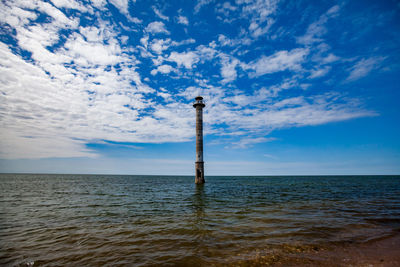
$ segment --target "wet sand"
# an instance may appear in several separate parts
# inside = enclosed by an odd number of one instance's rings
[[[400,266],[400,232],[396,232],[395,234],[389,237],[369,241],[369,242],[361,244],[347,245],[333,249],[335,250],[325,251],[309,255],[309,257],[324,266],[334,266],[332,265],[341,266]]]
[[[228,264],[234,266],[361,266],[376,266],[395,267],[400,266],[400,230],[398,230],[391,235],[383,238],[376,239],[363,243],[352,243],[350,242],[327,247],[321,246],[285,246],[283,250],[264,252],[257,251],[255,256],[250,260],[244,260],[234,263]]]

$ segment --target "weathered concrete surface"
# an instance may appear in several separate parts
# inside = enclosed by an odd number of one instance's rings
[[[205,106],[203,99],[201,96],[195,97],[195,101],[192,107],[196,108],[196,151],[195,174],[195,183],[197,184],[201,184],[205,183],[204,174],[203,148],[203,113],[202,111]]]

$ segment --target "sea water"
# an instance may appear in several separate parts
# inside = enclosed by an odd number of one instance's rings
[[[206,184],[199,186],[194,185],[194,176],[149,176],[0,174],[0,265],[77,266],[87,265],[132,266],[171,265],[192,266],[227,265],[245,261],[250,262],[260,252],[270,256],[295,248],[299,250],[327,248],[345,243],[363,243],[373,239],[389,236],[400,227],[400,176],[312,176],[234,177],[230,176],[206,177]]]

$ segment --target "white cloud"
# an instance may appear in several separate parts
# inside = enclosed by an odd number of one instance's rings
[[[96,156],[95,152],[89,150],[85,147],[86,143],[98,140],[110,140],[118,142],[158,142],[188,140],[191,134],[184,129],[190,126],[191,120],[174,121],[174,117],[168,118],[150,118],[141,115],[141,111],[149,106],[156,107],[150,98],[145,98],[143,94],[154,93],[154,89],[143,83],[139,74],[135,71],[136,59],[132,54],[128,55],[120,48],[118,40],[118,32],[113,29],[114,25],[108,25],[100,20],[96,27],[80,27],[78,32],[69,35],[67,41],[54,50],[50,50],[46,47],[58,41],[58,32],[65,27],[70,27],[69,21],[74,21],[74,18],[68,19],[67,24],[60,23],[64,18],[26,27],[22,25],[35,17],[29,13],[16,11],[17,22],[14,26],[17,33],[16,38],[20,47],[32,53],[32,59],[27,61],[15,54],[4,44],[0,43],[1,73],[0,80],[2,109],[8,112],[1,120],[2,126],[0,146],[1,158],[76,157]],[[189,113],[181,110],[177,115],[187,117]],[[55,14],[59,13],[49,8]],[[162,132],[163,137],[157,135]],[[33,9],[41,7],[32,6]]]
[[[165,28],[165,24],[164,23],[159,21],[157,21],[149,23],[145,30],[150,33],[156,34],[157,33],[161,33],[170,34],[170,32]]]
[[[58,9],[54,7],[50,4],[45,2],[38,2],[38,6],[40,11],[44,12],[51,16],[58,25],[59,26],[66,25],[64,26],[69,26],[75,28],[79,25],[77,20],[72,20],[66,17],[66,15]]]
[[[297,97],[287,98],[280,101],[276,102],[272,104],[274,108],[278,108],[279,109],[287,107],[293,107],[297,106],[298,107],[306,104],[305,98],[301,96]]]
[[[20,8],[16,6],[7,7],[6,8],[5,3],[0,3],[0,21],[1,21],[10,25],[13,27],[16,27],[24,25],[37,18],[37,14],[33,12]]]
[[[201,61],[202,62],[208,61],[213,59],[214,57],[218,55],[218,51],[216,49],[209,46],[208,46],[201,45],[196,48],[196,53],[198,54],[199,58]]]
[[[181,15],[180,14],[177,18],[178,23],[180,24],[187,25],[185,26],[189,25],[189,22],[187,17]]]
[[[199,61],[199,57],[196,53],[189,51],[191,52],[181,52],[183,53],[173,52],[171,53],[167,60],[175,62],[180,68],[183,64],[183,66],[188,69],[191,69],[193,65]]]
[[[334,5],[336,6],[332,6],[326,13],[327,15],[332,16],[337,16],[340,9],[340,6],[338,5]]]
[[[245,137],[247,138],[242,138],[238,141],[237,142],[233,142],[231,146],[228,147],[239,148],[247,148],[252,146],[255,144],[269,142],[277,139],[270,137],[269,138],[263,137]]]
[[[131,69],[125,69],[117,73],[112,69],[107,71],[101,68],[87,66],[77,71],[65,68],[52,78],[38,66],[32,65],[11,52],[5,45],[1,44],[0,51],[0,57],[2,64],[1,84],[3,109],[7,110],[7,115],[2,117],[2,126],[0,146],[1,157],[6,158],[72,157],[78,157],[95,156],[96,154],[85,147],[85,143],[100,140],[110,140],[120,142],[158,142],[186,140],[192,135],[186,132],[191,126],[190,112],[186,109],[192,110],[191,106],[169,107],[174,112],[165,111],[171,117],[153,118],[140,116],[140,110],[150,106],[157,107],[150,99],[144,99],[140,91],[146,90],[146,86],[141,83],[140,76]],[[135,83],[136,87],[131,86],[131,82]],[[174,120],[177,115],[180,119]],[[156,110],[155,115],[160,115]]]
[[[225,2],[222,4],[217,4],[216,7],[215,12],[222,15],[222,17],[218,15],[217,18],[218,19],[222,20],[225,23],[231,23],[237,19],[237,17],[234,13],[238,8],[237,6],[233,5],[229,2]]]
[[[252,40],[246,37],[242,37],[231,39],[226,36],[222,34],[219,34],[218,37],[218,42],[219,42],[221,46],[225,46],[236,47],[242,45],[247,45],[251,44]]]
[[[204,111],[205,133],[224,136],[247,136],[250,132],[252,135],[251,139],[266,135],[276,129],[295,127],[299,127],[307,125],[315,125],[367,116],[375,116],[376,113],[363,109],[359,106],[359,102],[355,99],[342,98],[339,94],[326,94],[308,97],[296,97],[275,99],[275,85],[268,88],[262,88],[256,91],[252,94],[242,94],[218,87],[209,86],[201,88],[193,87],[189,87],[180,94],[186,98],[191,99],[200,92],[204,97],[207,107]],[[289,81],[279,86],[281,88],[277,91],[290,89],[291,87],[296,86],[294,82]],[[226,142],[231,143],[238,141],[228,140]]]
[[[270,19],[268,19],[266,25],[262,26],[261,26],[256,22],[253,21],[250,25],[249,28],[250,31],[252,36],[255,38],[257,38],[261,36],[266,34],[274,22],[274,20]]]
[[[171,43],[171,39],[167,38],[169,39],[156,39],[152,41],[151,46],[150,46],[152,50],[158,54],[162,54],[164,50],[166,50],[170,47]]]
[[[165,39],[154,39],[151,43],[150,47],[152,51],[160,55],[166,50],[173,46],[173,47],[185,45],[195,43],[195,39],[189,39],[183,40],[179,42],[173,41],[169,38]],[[147,49],[148,36],[146,36],[142,38],[141,37],[140,41]],[[162,61],[164,60],[162,57]]]
[[[325,14],[321,15],[319,19],[308,26],[306,33],[303,36],[297,37],[297,42],[301,44],[308,45],[310,45],[316,42],[320,42],[323,41],[322,37],[327,31],[325,25],[327,22],[329,18],[335,17],[338,13],[340,9],[339,5],[334,5],[336,6],[331,7]]]
[[[232,40],[228,38],[224,35],[223,34],[219,34],[218,36],[218,40],[222,46],[233,46]]]
[[[160,18],[164,20],[169,21],[169,17],[166,16],[161,13],[161,11],[154,6],[152,8],[155,14]]]
[[[198,13],[203,6],[207,5],[213,1],[214,0],[198,0],[196,6],[194,8],[194,12],[195,14]]]
[[[173,94],[172,96],[170,93],[162,92],[157,92],[157,95],[162,97],[165,101],[169,102],[173,102],[174,100]],[[160,89],[162,89],[161,87]]]
[[[111,4],[115,6],[122,14],[128,15],[129,13],[128,9],[129,7],[129,0],[109,0]]]
[[[332,122],[367,116],[372,116],[376,113],[362,110],[357,110],[357,106],[352,106],[351,103],[339,104],[332,101],[332,97],[328,95],[321,95],[323,96],[318,96],[307,99],[307,102],[291,107],[277,109],[265,110],[253,118],[257,122],[262,124],[264,122],[275,128],[285,128],[294,126],[317,125]]]
[[[259,59],[248,64],[248,67],[255,70],[254,76],[259,76],[280,71],[289,70],[300,70],[305,57],[309,53],[308,49],[297,48],[290,51],[279,51],[274,54],[270,56],[263,56]]]
[[[183,45],[192,44],[196,42],[193,38],[188,38],[190,39],[183,40],[178,42],[174,41],[171,42],[171,45],[175,46],[179,46]]]
[[[162,66],[158,66],[158,68],[151,71],[152,76],[153,75],[156,75],[158,73],[167,74],[174,70],[174,68],[172,66],[168,65],[160,65]]]
[[[109,4],[110,4],[119,10],[120,13],[125,16],[128,20],[129,21],[138,24],[142,22],[143,21],[139,19],[130,15],[129,8],[130,4],[132,4],[137,0],[90,0],[90,4],[104,12],[106,12],[109,8]],[[94,12],[92,11],[89,13],[93,14]],[[122,23],[120,27],[123,27]]]
[[[81,36],[77,34],[73,34],[68,40],[65,44],[65,48],[69,50],[70,55],[71,55],[75,58],[79,58],[82,64],[86,64],[113,65],[123,60],[120,55],[122,52],[117,42],[110,42],[109,46],[98,42],[89,43],[85,41]]]
[[[254,107],[260,104],[263,106],[267,103],[274,101],[272,99],[278,96],[281,91],[287,90],[295,88],[299,86],[298,82],[294,79],[286,79],[281,83],[272,85],[268,87],[263,87],[255,91],[254,94],[249,95],[242,93],[237,93],[232,96],[225,96],[223,102],[226,103],[231,103],[241,108],[243,108],[250,105]],[[284,103],[286,102],[281,102]]]
[[[249,21],[250,23],[248,28],[252,36],[256,39],[261,36],[266,34],[274,22],[273,17],[276,13],[279,1],[280,0],[257,0],[253,1],[241,0],[237,0],[236,3],[242,7],[242,12],[241,17],[246,19],[250,18]]]
[[[104,7],[107,3],[107,1],[105,0],[91,0],[92,5],[97,8],[101,9],[105,8]]]
[[[140,39],[140,43],[147,49],[149,37],[150,36],[146,35],[144,36]]]
[[[321,58],[321,62],[324,64],[328,64],[339,60],[340,58],[331,53],[325,57]]]
[[[4,129],[0,134],[1,139],[0,144],[0,158],[5,159],[12,159],[27,158],[31,159],[64,157],[68,158],[77,157],[96,157],[97,155],[95,152],[85,148],[85,141],[73,140],[62,136],[60,137],[49,135],[38,136],[34,132],[34,137],[20,136],[15,136],[15,131],[9,131],[9,129]]]
[[[217,9],[216,7],[216,12],[223,13],[224,13],[224,15],[228,16],[230,14],[229,11],[233,11],[237,10],[237,6],[233,6],[230,2],[225,2],[222,4],[218,5]]]
[[[223,78],[222,83],[224,84],[235,80],[237,76],[236,67],[239,63],[239,61],[235,59],[231,59],[227,57],[223,57],[223,58],[221,61],[222,66],[221,69],[221,75]]]
[[[106,13],[110,3],[131,19],[128,10],[132,1],[91,1],[93,7],[79,4],[74,1],[54,0],[54,6],[48,2],[30,1],[1,2],[0,20],[12,29],[17,45],[0,43],[0,99],[1,105],[0,158],[85,157],[96,157],[96,152],[87,148],[86,144],[106,141],[155,143],[193,141],[194,111],[190,103],[195,95],[203,94],[207,102],[205,113],[205,134],[234,136],[236,139],[230,143],[243,147],[270,140],[266,135],[274,129],[319,124],[365,116],[375,115],[362,109],[354,99],[346,99],[324,95],[317,97],[285,97],[283,91],[307,85],[296,76],[268,85],[251,84],[251,90],[242,91],[231,82],[237,79],[239,70],[250,71],[250,78],[285,70],[296,71],[298,76],[308,74],[302,66],[311,49],[302,48],[280,51],[268,56],[263,56],[247,64],[240,61],[240,45],[251,43],[250,37],[256,38],[265,34],[276,12],[276,1],[237,1],[238,7],[227,2],[220,5],[226,12],[242,12],[241,16],[249,15],[250,33],[241,33],[232,39],[222,34],[207,45],[199,45],[195,48],[185,46],[197,42],[189,36],[185,35],[175,41],[170,38],[156,39],[149,33],[169,33],[164,23],[157,20],[148,24],[141,39],[130,37],[129,43],[137,41],[135,46],[128,47],[126,30],[137,30],[143,27],[125,27],[111,20],[105,22],[99,11]],[[325,51],[320,53],[321,65],[314,65],[309,78],[321,77],[330,68],[324,65],[339,60],[336,56]],[[349,81],[365,75],[377,66],[366,59],[358,62],[350,71]],[[156,79],[159,73],[171,78],[187,79],[189,86],[178,84],[173,90]],[[210,64],[221,69],[209,77],[196,68],[202,64]],[[93,19],[91,26],[79,26],[80,16]],[[46,21],[39,23],[30,23],[38,17],[38,13],[45,13],[49,16]],[[153,9],[160,19],[169,20],[159,10]],[[188,22],[181,15],[177,21],[187,26]],[[198,1],[198,10],[210,1]],[[334,9],[326,13],[330,16],[338,11]],[[68,9],[81,10],[76,15]],[[221,52],[221,46],[232,52]],[[171,51],[173,47],[179,47],[179,51]],[[241,137],[252,133],[251,138]],[[148,84],[157,84],[155,89]]]
[[[252,16],[254,21],[255,20],[262,22],[268,19],[269,16],[275,14],[279,1],[277,0],[258,0],[252,1],[242,0],[238,0],[235,2],[239,5],[243,5],[242,9],[243,15],[244,16]]]
[[[366,76],[374,69],[378,68],[381,64],[384,59],[383,57],[373,57],[375,58],[362,59],[355,64],[350,70],[350,73],[346,80],[347,81],[354,81]]]
[[[327,94],[308,98],[298,98],[286,99],[281,102],[271,102],[264,100],[261,107],[255,108],[254,104],[250,109],[232,110],[229,112],[224,112],[224,105],[219,104],[218,111],[210,110],[211,114],[207,114],[207,120],[211,120],[214,124],[225,123],[230,126],[231,131],[244,129],[248,132],[257,133],[264,133],[275,129],[304,126],[307,125],[315,125],[367,116],[375,116],[376,113],[359,109],[357,101],[351,100],[344,101],[339,96]]]
[[[315,69],[311,71],[311,73],[308,78],[311,79],[322,77],[324,76],[330,71],[331,67],[327,66],[326,67],[320,68]]]
[[[82,12],[84,12],[88,11],[88,9],[79,3],[74,0],[51,0],[51,1],[56,7],[61,8],[74,9],[78,10]]]

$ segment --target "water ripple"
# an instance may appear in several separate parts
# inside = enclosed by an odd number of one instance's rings
[[[400,228],[400,176],[296,177],[208,177],[206,186],[194,186],[192,177],[64,175],[11,175],[0,175],[0,265],[42,266],[65,265],[153,266],[161,264],[168,265],[217,265],[245,259],[260,249],[284,251],[293,246],[302,248],[324,246],[347,242],[367,242],[372,239],[385,236]]]

